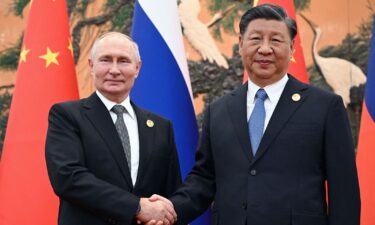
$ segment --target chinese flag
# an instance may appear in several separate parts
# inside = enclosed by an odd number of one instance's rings
[[[48,121],[48,113],[52,104],[67,100],[78,99],[78,92],[68,24],[66,0],[32,0],[23,42],[9,117],[3,150],[3,155],[0,164],[0,225],[48,225],[57,224],[58,199],[54,194],[49,181],[46,168],[44,153],[45,140]]]
[[[368,70],[367,81],[365,89],[365,97],[363,105],[357,153],[357,164],[360,188],[361,196],[361,225],[375,225],[375,216],[374,212],[375,206],[375,133],[375,30],[373,30],[370,54],[368,64]],[[375,24],[375,17],[374,19],[374,26]]]
[[[303,54],[299,33],[297,31],[297,34],[295,38],[294,46],[295,50],[293,57],[289,65],[288,72],[289,73],[291,74],[299,80],[306,83],[309,83],[308,74],[307,72]],[[296,18],[293,0],[255,0],[254,2],[254,6],[262,4],[273,4],[278,5],[284,8],[287,12],[288,16],[296,20]],[[244,78],[244,82],[246,82],[248,78],[248,76],[246,71],[245,69]]]

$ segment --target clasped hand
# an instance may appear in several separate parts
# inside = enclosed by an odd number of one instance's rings
[[[136,217],[138,224],[155,225],[170,225],[174,224],[177,220],[177,215],[175,211],[172,203],[167,199],[159,195],[154,194],[149,198],[141,198],[140,203],[141,209],[139,213]]]

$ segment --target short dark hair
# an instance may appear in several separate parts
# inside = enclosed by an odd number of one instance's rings
[[[295,20],[288,16],[284,8],[281,7],[276,5],[270,4],[261,4],[246,11],[242,17],[239,25],[240,31],[241,36],[243,36],[246,31],[248,24],[252,21],[256,19],[276,20],[284,22],[287,26],[290,36],[291,40],[295,40],[294,39],[297,33],[297,26]]]

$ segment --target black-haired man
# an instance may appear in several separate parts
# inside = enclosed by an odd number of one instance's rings
[[[359,225],[360,199],[353,144],[350,127],[342,99],[338,96],[300,82],[286,72],[294,51],[293,44],[296,33],[296,23],[288,17],[284,9],[278,6],[266,4],[252,8],[243,15],[240,24],[239,48],[243,64],[249,76],[248,82],[236,90],[209,105],[205,113],[201,140],[196,156],[196,164],[183,184],[171,198],[178,216],[178,221],[182,223],[189,222],[202,213],[212,204],[212,214],[213,224],[234,225]],[[326,201],[326,181],[328,185],[328,205]]]

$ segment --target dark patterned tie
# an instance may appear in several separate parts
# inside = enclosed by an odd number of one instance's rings
[[[253,110],[249,120],[249,131],[251,144],[252,148],[253,155],[254,157],[256,153],[261,140],[263,135],[264,126],[265,118],[265,111],[264,102],[267,97],[267,94],[264,89],[259,89],[256,94],[256,102]]]
[[[116,118],[115,126],[121,140],[124,150],[127,161],[128,166],[130,173],[131,171],[131,149],[128,131],[126,126],[124,122],[123,114],[126,113],[126,110],[124,106],[120,105],[116,105],[110,110],[113,111],[117,116],[117,120]]]

